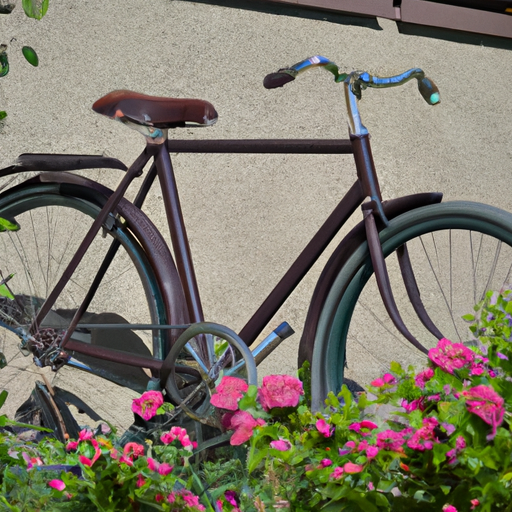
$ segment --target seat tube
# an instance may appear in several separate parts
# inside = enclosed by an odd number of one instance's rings
[[[157,173],[162,191],[164,202],[177,268],[183,287],[191,322],[199,322],[204,320],[200,297],[189,244],[180,203],[176,181],[166,143],[161,143],[156,158]]]

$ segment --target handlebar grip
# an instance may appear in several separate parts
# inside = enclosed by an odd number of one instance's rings
[[[278,72],[269,74],[264,78],[263,84],[266,89],[271,89],[284,86],[285,84],[290,82],[294,80],[298,74],[296,70],[288,68],[284,69],[280,69]]]
[[[418,80],[418,88],[420,93],[425,100],[428,104],[433,105],[440,103],[440,95],[439,90],[432,80],[427,77]]]

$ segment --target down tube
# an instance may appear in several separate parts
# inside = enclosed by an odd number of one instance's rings
[[[248,346],[252,345],[258,336],[311,268],[344,224],[366,197],[359,179],[353,185],[295,261],[290,268],[240,332],[239,335]]]

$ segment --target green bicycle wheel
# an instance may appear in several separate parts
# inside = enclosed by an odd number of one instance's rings
[[[438,339],[427,330],[419,320],[408,299],[395,252],[406,243],[421,298],[427,312],[444,337],[456,342],[472,342],[468,324],[461,317],[473,312],[473,308],[484,296],[488,290],[498,291],[510,285],[512,270],[512,214],[486,205],[467,202],[454,202],[427,206],[410,211],[392,220],[387,228],[379,233],[394,295],[401,315],[408,329],[427,349],[436,345]],[[426,356],[401,336],[389,318],[378,290],[366,241],[352,255],[334,281],[319,320],[314,344],[312,362],[312,391],[315,408],[321,408],[328,391],[339,391],[346,378],[364,387],[388,370],[390,361],[397,361],[404,365],[426,365]]]
[[[20,227],[18,231],[0,232],[0,280],[8,279],[0,297],[0,319],[9,326],[27,333],[39,309],[77,249],[101,208],[91,198],[91,191],[84,187],[75,187],[73,195],[65,195],[58,184],[37,182],[32,185],[17,187],[0,195],[0,218],[16,219]],[[110,325],[110,327],[79,327],[72,336],[74,340],[133,353],[151,356],[159,342],[160,331],[141,331],[122,328],[122,324],[148,324],[165,323],[161,295],[152,269],[142,247],[123,223],[123,211],[119,208],[119,215],[108,219],[55,304],[39,327],[41,342],[62,335],[89,288],[102,260],[114,241],[120,245],[112,262],[80,323]],[[0,371],[0,390],[7,389],[9,396],[2,411],[12,418],[17,409],[28,397],[36,381],[47,381],[74,394],[92,408],[103,419],[122,429],[126,428],[134,421],[130,408],[132,398],[145,389],[150,376],[143,369],[96,359],[76,353],[70,355],[95,369],[96,375],[65,366],[56,373],[47,368],[39,368],[32,363],[32,357],[24,357],[18,349],[20,338],[8,329],[0,328],[0,350],[5,356],[8,365]],[[77,412],[78,424],[90,423],[90,419]]]

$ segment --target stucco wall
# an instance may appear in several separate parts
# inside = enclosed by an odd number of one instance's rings
[[[315,54],[328,56],[346,70],[359,69],[382,75],[396,74],[412,67],[422,67],[439,85],[443,103],[432,109],[421,99],[413,82],[397,89],[367,91],[361,105],[365,123],[372,134],[374,154],[385,198],[422,191],[443,191],[447,199],[478,200],[512,210],[512,137],[512,52],[505,50],[400,34],[392,21],[380,20],[378,25],[361,26],[176,0],[119,0],[78,2],[73,0],[53,1],[47,16],[40,23],[26,19],[19,7],[9,16],[0,17],[1,40],[12,41],[10,74],[0,80],[0,107],[10,114],[0,125],[0,166],[8,165],[22,152],[105,154],[130,163],[144,146],[141,136],[91,111],[92,102],[111,90],[125,88],[160,96],[197,97],[212,101],[220,115],[214,128],[176,130],[170,137],[213,138],[346,137],[347,129],[341,91],[323,71],[310,72],[282,90],[267,91],[261,86],[264,75]],[[355,179],[351,157],[180,155],[174,161],[207,319],[240,329]],[[299,334],[321,266],[317,264],[272,323],[272,327],[286,319]],[[299,335],[286,341],[263,371],[294,372]],[[35,47],[41,64],[36,70],[24,62],[19,49],[25,44]],[[161,227],[163,210],[161,194],[153,192],[148,209]],[[109,171],[105,181],[112,184],[120,177],[117,171]]]

